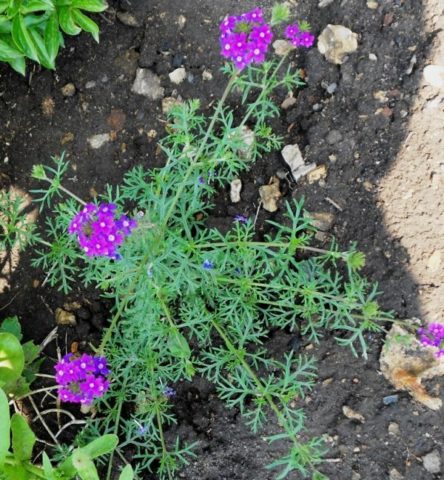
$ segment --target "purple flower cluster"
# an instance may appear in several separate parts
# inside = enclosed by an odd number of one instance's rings
[[[444,355],[444,324],[435,323],[431,323],[424,328],[419,328],[417,332],[419,336],[419,341],[425,346],[429,346],[437,348],[436,355],[439,358]]]
[[[294,24],[288,26],[285,31],[286,36],[291,42],[295,47],[302,47],[309,48],[313,45],[315,40],[315,36],[309,32],[301,29],[298,24]]]
[[[106,377],[109,372],[107,365],[107,361],[105,357],[94,357],[87,354],[83,354],[79,357],[74,357],[73,354],[66,354],[55,366],[56,373],[55,377],[59,387],[58,395],[62,401],[90,405],[94,398],[102,396],[109,389],[109,382]]]
[[[221,36],[220,34],[221,55],[233,61],[237,69],[241,70],[248,65],[252,63],[260,63],[264,61],[269,46],[272,40],[273,36],[270,25],[264,22],[263,13],[261,8],[256,8],[251,11],[237,16],[228,16],[220,25]]]
[[[111,203],[103,203],[98,206],[88,203],[72,220],[68,228],[69,234],[76,234],[80,245],[87,256],[104,256],[115,259],[119,258],[117,251],[118,247],[137,225],[136,221],[123,215],[118,218],[115,217],[117,206]]]

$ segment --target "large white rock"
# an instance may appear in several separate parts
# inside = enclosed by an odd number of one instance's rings
[[[342,64],[347,55],[356,51],[358,47],[358,35],[346,27],[341,25],[333,25],[329,24],[322,32],[318,39],[318,44],[317,44],[319,52],[324,55],[329,62],[337,64]]]

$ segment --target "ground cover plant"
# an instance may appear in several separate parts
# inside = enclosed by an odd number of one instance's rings
[[[78,277],[87,285],[97,285],[116,302],[116,310],[97,353],[107,358],[111,381],[97,405],[98,414],[83,431],[79,441],[110,433],[118,433],[122,441],[117,450],[122,456],[125,448],[132,449],[136,471],[156,470],[161,478],[171,478],[192,453],[192,446],[181,444],[166,445],[164,431],[175,418],[169,399],[174,393],[174,382],[201,374],[216,384],[221,398],[231,407],[238,408],[254,431],[259,431],[270,414],[275,415],[282,430],[267,440],[288,442],[289,453],[270,466],[280,468],[276,478],[284,478],[293,470],[322,479],[322,439],[302,440],[303,412],[294,406],[294,399],[303,397],[316,380],[312,359],[292,354],[280,359],[271,358],[261,344],[271,329],[282,328],[300,332],[317,342],[325,331],[332,330],[341,343],[366,354],[365,331],[379,329],[376,320],[386,317],[377,310],[376,290],[357,273],[365,260],[357,251],[341,252],[333,245],[328,251],[309,246],[315,228],[304,214],[302,202],[288,203],[286,223],[272,223],[272,232],[262,239],[255,231],[254,220],[238,215],[227,235],[205,227],[205,217],[211,209],[211,195],[228,183],[258,157],[281,145],[266,122],[279,112],[269,99],[275,88],[293,89],[302,84],[299,73],[285,68],[286,58],[264,61],[272,29],[262,20],[262,11],[256,10],[243,17],[229,17],[222,25],[221,46],[239,49],[231,58],[235,65],[224,67],[231,79],[209,123],[200,113],[196,100],[172,109],[162,147],[168,160],[166,167],[149,171],[140,166],[126,174],[123,185],[111,188],[94,204],[86,204],[62,185],[67,163],[63,158],[55,158],[53,167],[37,166],[32,175],[50,186],[40,192],[42,205],[50,205],[57,215],[48,221],[48,232],[43,239],[30,232],[27,241],[44,246],[34,264],[47,270],[49,281],[67,290]],[[313,40],[306,24],[292,25],[285,32],[295,46],[309,46]],[[232,89],[241,90],[244,115],[239,123],[225,102]],[[287,18],[286,8],[275,8],[271,23],[274,27]],[[57,203],[58,193],[70,197]],[[251,144],[246,142],[246,131],[254,140]],[[255,45],[262,32],[266,40]],[[109,461],[108,478],[113,464]],[[130,404],[130,414],[123,413]]]

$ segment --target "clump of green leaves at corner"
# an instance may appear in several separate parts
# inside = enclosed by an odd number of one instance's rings
[[[36,480],[40,479],[51,480],[67,480],[77,478],[84,480],[100,480],[93,460],[99,457],[110,453],[117,447],[118,439],[116,435],[105,435],[97,438],[84,447],[74,449],[71,455],[54,468],[46,452],[43,452],[42,465],[36,465],[32,463],[32,455],[34,446],[36,442],[36,436],[22,415],[15,413],[11,418],[6,394],[0,388],[0,478],[7,480]],[[127,465],[121,473],[119,480],[132,480],[134,476],[131,466]]]
[[[70,35],[78,35],[82,30],[91,34],[98,43],[99,39],[99,26],[83,12],[102,12],[108,7],[104,0],[0,0],[0,61],[7,63],[16,71],[24,75],[26,70],[26,59],[30,59],[49,69],[55,69],[55,61],[60,48],[64,46],[63,33]]]
[[[30,384],[35,380],[35,375],[38,371],[42,360],[38,358],[40,353],[40,348],[31,341],[21,344],[22,336],[21,327],[17,317],[11,317],[4,320],[0,325],[0,386],[9,396],[14,397],[24,395],[30,391]]]

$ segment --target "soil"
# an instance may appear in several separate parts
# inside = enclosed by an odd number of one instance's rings
[[[328,24],[344,25],[359,34],[359,48],[340,66],[328,63],[316,48],[293,55],[293,62],[305,70],[307,86],[295,93],[298,102],[272,124],[287,144],[298,143],[306,161],[326,166],[327,177],[313,183],[284,181],[285,199],[305,197],[308,212],[332,214],[333,222],[322,243],[328,244],[332,234],[344,250],[354,241],[367,256],[365,275],[380,284],[382,308],[393,310],[398,318],[438,319],[442,314],[442,267],[436,267],[436,253],[442,249],[442,172],[437,163],[442,96],[421,84],[423,68],[444,44],[439,28],[441,1],[387,0],[374,9],[357,0],[334,0],[326,8],[318,8],[318,2],[289,2],[298,18],[309,20],[316,35]],[[118,184],[123,174],[137,163],[158,168],[164,160],[156,146],[153,130],[159,139],[165,132],[161,101],[152,101],[131,92],[137,67],[148,68],[160,77],[165,97],[199,98],[205,112],[220,95],[225,85],[218,48],[218,24],[227,13],[245,11],[254,5],[252,1],[218,0],[124,0],[110,2],[110,9],[98,18],[102,32],[99,46],[87,35],[67,39],[55,73],[31,67],[26,79],[0,65],[0,171],[3,184],[28,192],[36,186],[30,179],[32,164],[48,162],[50,156],[65,152],[71,163],[67,186],[86,200],[103,190],[105,183]],[[357,359],[328,337],[317,347],[302,341],[298,348],[318,358],[319,381],[305,402],[307,417],[307,436],[326,435],[330,450],[321,470],[332,479],[389,479],[427,480],[442,478],[425,470],[421,457],[436,449],[443,455],[443,415],[414,402],[406,392],[396,392],[378,371],[378,359],[383,337],[368,337],[371,347],[368,361]],[[283,450],[281,445],[268,446],[248,430],[237,411],[227,410],[217,399],[213,386],[198,378],[193,383],[179,385],[175,406],[180,423],[168,435],[180,435],[184,441],[199,441],[198,456],[178,477],[193,480],[266,480],[274,477],[265,467]],[[79,284],[68,297],[42,284],[46,274],[30,268],[28,251],[10,275],[3,274],[9,285],[0,296],[1,316],[19,315],[27,337],[39,342],[54,328],[54,310],[75,299],[84,305],[76,327],[62,330],[58,342],[62,350],[76,340],[81,344],[99,339],[109,307],[95,292],[85,293]],[[287,168],[278,152],[260,160],[243,177],[242,202],[232,205],[227,191],[219,193],[209,225],[225,229],[237,212],[254,217],[258,208],[258,188],[279,170]],[[291,336],[277,331],[267,342],[271,352],[283,352],[296,344]],[[88,146],[88,137],[109,132],[112,139],[97,150]],[[171,83],[167,74],[183,64],[188,78],[178,86]],[[364,423],[345,418],[341,410],[345,404],[365,417]],[[124,25],[115,14],[129,12],[139,26]],[[261,229],[266,219],[281,217],[282,208],[275,215],[259,210],[258,225]],[[64,97],[61,87],[73,82],[75,95]],[[382,398],[398,393],[398,401],[386,407]],[[438,396],[443,383],[431,383]],[[284,91],[274,99],[280,104],[285,98]],[[268,7],[275,2],[260,0],[260,6]],[[204,71],[212,75],[211,81],[203,78]],[[425,143],[428,157],[421,159]],[[278,426],[271,424],[266,428],[272,432]],[[56,355],[51,345],[47,354]]]

